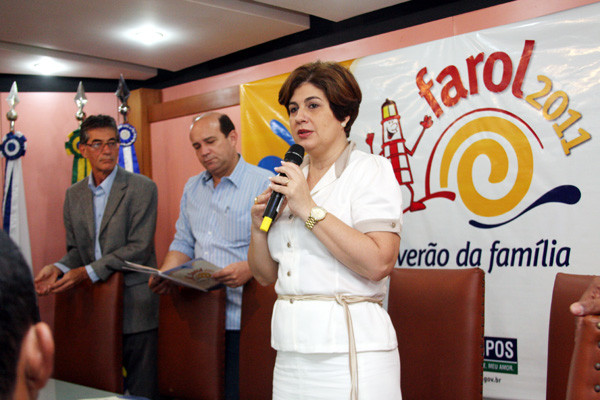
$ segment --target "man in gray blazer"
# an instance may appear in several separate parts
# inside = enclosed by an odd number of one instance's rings
[[[119,138],[115,121],[111,116],[97,115],[86,118],[80,127],[80,149],[82,154],[90,163],[92,171],[89,177],[71,186],[67,191],[63,209],[67,246],[67,253],[59,262],[44,266],[33,282],[39,295],[65,292],[89,279],[94,283],[107,280],[114,271],[121,271],[122,259],[156,268],[156,259],[153,241],[156,226],[157,206],[157,189],[155,183],[145,176],[130,173],[117,166],[119,149]],[[154,399],[158,399],[156,356],[158,320],[158,296],[149,290],[147,275],[123,270],[124,279],[123,320],[123,362],[127,375],[125,386],[130,394]]]

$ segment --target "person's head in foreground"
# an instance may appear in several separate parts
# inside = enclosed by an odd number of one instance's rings
[[[50,329],[48,325],[39,321],[39,315],[31,271],[17,247],[3,230],[0,230],[0,400],[15,400],[36,399],[39,391],[46,383],[52,373],[54,357],[54,343]]]

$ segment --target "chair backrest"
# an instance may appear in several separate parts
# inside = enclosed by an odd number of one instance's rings
[[[588,315],[588,316],[576,318],[576,324],[574,348],[569,371],[566,400],[600,400],[600,315]]]
[[[276,296],[273,285],[262,287],[255,279],[251,279],[244,287],[242,305],[242,314],[241,321],[239,366],[240,370],[240,400],[270,399],[272,395],[272,383],[276,352],[270,345],[271,331],[271,318]]]
[[[395,268],[391,276],[388,310],[398,337],[401,366],[401,389],[404,400],[442,399],[447,400],[481,400],[483,384],[484,322],[484,272],[477,268],[451,269],[417,269]]]
[[[574,348],[575,324],[575,317],[570,313],[569,305],[579,299],[592,280],[594,276],[557,273],[555,279],[550,310],[548,345],[548,351],[546,395],[546,400],[564,400],[566,395],[570,364]]]
[[[171,294],[161,296],[160,305],[158,351],[159,390],[161,395],[181,399],[219,400],[224,398],[225,338],[225,319],[226,293],[224,288],[207,292],[203,292],[193,289],[183,288]]]
[[[54,331],[55,343],[55,361],[54,378],[115,393],[123,393],[122,356],[123,285],[123,277],[121,273],[114,273],[106,282],[94,284],[90,282],[84,283],[65,293],[56,295]]]

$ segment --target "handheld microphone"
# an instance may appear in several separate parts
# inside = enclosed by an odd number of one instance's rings
[[[276,217],[279,211],[280,206],[284,197],[284,195],[278,192],[272,192],[263,215],[263,220],[260,227],[261,231],[267,232],[269,229],[272,222]],[[301,165],[304,155],[304,148],[298,144],[293,144],[285,154],[284,161],[293,163],[297,165]],[[286,176],[285,174],[281,173],[277,176]]]

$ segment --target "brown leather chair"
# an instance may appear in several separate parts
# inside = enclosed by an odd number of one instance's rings
[[[484,272],[477,268],[451,269],[417,269],[395,268],[391,276],[388,310],[398,337],[401,366],[401,387],[403,400],[441,399],[448,400],[482,400],[482,391],[484,340]]]
[[[56,295],[54,328],[55,346],[55,361],[54,378],[115,393],[123,393],[122,356],[123,277],[121,273],[114,273],[107,281],[99,284],[85,283],[65,293]]]
[[[240,341],[240,400],[270,399],[272,395],[272,383],[276,352],[270,345],[271,331],[271,318],[276,296],[273,285],[262,287],[255,279],[251,279],[244,287],[242,306]]]
[[[574,348],[569,371],[566,400],[596,400],[600,399],[600,315],[590,315],[585,317],[576,317],[576,326]]]
[[[207,292],[187,288],[183,288],[171,294],[161,296],[160,307],[158,350],[159,390],[161,395],[179,399],[219,400],[224,398],[225,344],[225,317],[226,295],[224,288]]]
[[[566,398],[569,375],[569,368],[574,351],[575,323],[576,318],[570,313],[569,306],[579,299],[592,280],[594,276],[557,273],[555,278],[550,311],[548,346],[547,379],[547,400],[562,400]],[[589,348],[590,354],[585,355],[579,352],[577,359],[592,357],[594,352],[598,353],[598,341],[597,339],[593,351]],[[585,367],[573,366],[574,371],[589,371],[593,369],[598,375],[600,373],[594,369],[594,364]],[[579,388],[583,389],[581,381],[574,381],[572,383],[572,390]],[[595,393],[596,397],[572,397],[572,399],[585,399],[589,398],[600,399],[599,394]],[[593,391],[593,386],[586,386]],[[587,349],[582,351],[585,353]]]

